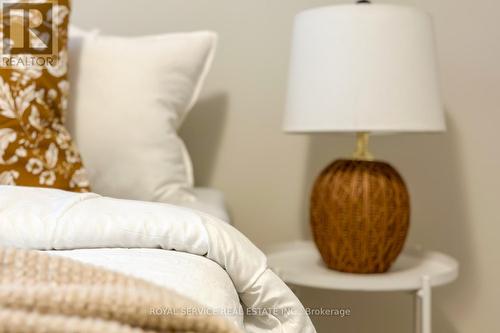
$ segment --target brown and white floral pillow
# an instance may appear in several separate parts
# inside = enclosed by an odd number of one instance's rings
[[[58,43],[58,61],[54,64],[47,63],[43,66],[26,66],[6,67],[3,61],[0,65],[0,185],[11,185],[48,187],[79,192],[90,191],[89,182],[78,151],[70,135],[64,125],[64,116],[68,102],[69,84],[67,75],[68,67],[68,59],[67,45],[70,5],[68,0],[62,0],[54,3],[51,14],[57,31],[56,36]]]

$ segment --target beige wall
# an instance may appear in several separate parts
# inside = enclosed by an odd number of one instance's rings
[[[277,242],[308,237],[307,199],[310,183],[321,168],[334,158],[349,154],[353,145],[351,137],[328,135],[313,137],[284,135],[281,131],[291,27],[294,14],[305,8],[334,3],[336,1],[316,0],[74,0],[74,22],[84,27],[100,27],[105,33],[138,34],[209,28],[221,33],[219,53],[201,101],[187,121],[182,132],[193,155],[198,184],[218,187],[225,191],[237,227],[261,247]],[[402,0],[401,3],[413,3],[431,12],[435,18],[442,78],[448,112],[449,132],[444,135],[405,135],[374,138],[373,150],[381,158],[391,161],[405,175],[413,196],[413,222],[409,242],[448,252],[461,260],[461,277],[454,285],[438,289],[434,295],[434,329],[439,333],[494,332],[500,330],[500,266],[500,194],[500,130],[500,2],[496,0]],[[327,324],[341,332],[411,332],[411,296],[394,294],[371,295],[304,291],[304,300],[310,305],[333,304],[352,307],[353,316],[346,320],[322,319],[318,321],[319,332],[329,332]]]

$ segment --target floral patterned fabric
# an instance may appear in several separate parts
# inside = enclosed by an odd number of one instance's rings
[[[89,182],[78,151],[63,123],[64,116],[68,103],[69,85],[67,75],[67,36],[70,8],[68,0],[61,0],[53,8],[53,18],[58,30],[59,60],[55,66],[12,68],[0,67],[0,184],[26,186],[49,187],[78,192],[90,191]]]

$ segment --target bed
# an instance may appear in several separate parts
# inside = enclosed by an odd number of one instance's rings
[[[244,330],[243,315],[243,309],[240,303],[238,295],[231,280],[225,271],[216,263],[203,257],[187,253],[175,251],[167,251],[160,249],[132,249],[106,248],[104,249],[84,249],[61,251],[49,251],[52,255],[62,256],[109,269],[143,279],[178,292],[217,312],[224,313],[226,318],[240,328]],[[222,192],[208,188],[195,188],[194,193],[197,200],[186,204],[187,207],[211,214],[229,223],[229,216],[226,209]],[[174,275],[171,270],[172,266],[177,269]]]
[[[64,257],[99,267],[145,280],[166,291],[173,291],[211,309],[244,331],[252,333],[269,332],[302,333],[314,332],[314,328],[302,305],[288,287],[268,268],[266,256],[249,240],[231,225],[222,194],[212,189],[194,188],[193,164],[185,145],[177,132],[199,95],[215,54],[218,35],[214,32],[168,33],[155,36],[123,37],[102,35],[94,31],[68,31],[69,2],[57,7],[61,47],[58,65],[32,71],[24,69],[2,72],[5,76],[0,105],[0,139],[0,198],[0,247],[32,252],[61,263]],[[21,103],[23,117],[17,117],[17,104]]]
[[[216,314],[233,323],[243,331],[252,333],[269,332],[304,333],[316,332],[301,303],[286,285],[267,267],[267,257],[227,221],[211,214],[217,213],[223,217],[228,217],[221,205],[221,194],[207,189],[197,190],[198,204],[189,203],[190,207],[161,203],[110,198],[93,193],[77,193],[43,188],[0,185],[0,247],[46,251],[55,256],[61,256],[143,279],[189,298],[211,309]]]

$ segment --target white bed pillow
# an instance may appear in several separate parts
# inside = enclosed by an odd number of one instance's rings
[[[92,187],[95,192],[107,196],[129,199],[166,202],[185,202],[192,198],[190,191],[193,185],[193,175],[191,161],[184,144],[176,133],[186,115],[198,98],[204,80],[211,66],[216,46],[217,36],[212,32],[179,33],[131,38],[123,37],[102,36],[96,31],[87,33],[74,27],[70,31],[70,80],[72,88],[71,101],[67,123],[79,147],[89,173]]]

